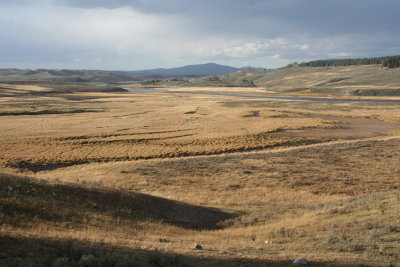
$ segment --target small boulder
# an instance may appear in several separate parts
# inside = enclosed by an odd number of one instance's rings
[[[293,262],[293,264],[298,265],[306,265],[308,264],[308,260],[305,258],[297,258],[299,259],[295,259]]]
[[[272,244],[274,242],[270,240],[265,240],[264,243],[267,244]]]
[[[196,244],[194,248],[196,250],[203,250],[203,248],[200,244]]]

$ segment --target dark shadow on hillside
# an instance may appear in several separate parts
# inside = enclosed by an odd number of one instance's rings
[[[90,244],[72,240],[60,240],[40,238],[20,237],[12,237],[4,235],[0,237],[0,250],[2,253],[0,259],[0,266],[42,266],[46,267],[55,266],[85,266],[89,267],[94,266],[100,267],[111,266],[211,266],[227,266],[231,267],[240,266],[294,266],[291,259],[282,261],[235,258],[217,258],[201,256],[205,254],[199,252],[199,256],[176,254],[168,253],[155,250],[123,249],[115,247],[111,247],[104,244]],[[356,263],[352,264],[348,264],[328,262],[311,262],[307,266],[319,266],[323,267],[334,266],[341,266],[345,267],[356,266],[369,266]]]
[[[11,112],[0,112],[0,116],[18,116],[37,115],[45,115],[64,114],[69,114],[88,113],[99,112],[102,110],[78,110],[80,109],[76,110],[65,111],[59,110],[49,110],[35,111],[31,111]]]
[[[185,203],[129,191],[85,187],[69,184],[52,184],[33,179],[0,173],[0,210],[3,214],[3,219],[5,224],[24,226],[34,218],[44,222],[59,226],[67,222],[75,226],[83,225],[84,220],[89,216],[99,215],[123,221],[127,224],[143,221],[159,221],[173,225],[191,229],[213,229],[218,228],[218,223],[225,220],[235,217],[235,214],[214,208],[197,206]]]

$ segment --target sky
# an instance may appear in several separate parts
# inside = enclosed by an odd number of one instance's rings
[[[300,62],[318,59],[371,57],[400,54],[400,0],[111,0],[0,0],[0,68],[21,68],[131,70],[174,67],[211,62],[238,67],[249,66],[272,68],[281,67],[293,62]]]

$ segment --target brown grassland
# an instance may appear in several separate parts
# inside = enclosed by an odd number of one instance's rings
[[[399,102],[326,102],[252,98],[175,92],[188,90],[176,87],[164,88],[172,93],[151,92],[61,91],[49,84],[20,85],[3,83],[0,89],[0,266],[290,266],[294,258],[306,257],[312,266],[400,266],[400,97],[389,97]],[[263,88],[221,88],[192,88],[191,91],[254,94],[268,94]],[[194,250],[195,243],[202,245],[202,250]]]

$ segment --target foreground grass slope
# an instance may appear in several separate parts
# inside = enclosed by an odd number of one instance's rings
[[[53,239],[54,247],[50,247],[50,251],[59,248],[57,243],[67,243],[72,238],[84,243],[88,239],[98,246],[97,242],[102,242],[115,236],[123,236],[128,240],[133,237],[137,238],[140,232],[154,229],[155,225],[163,224],[184,229],[211,229],[220,227],[218,223],[227,219],[234,218],[237,214],[212,208],[201,207],[133,192],[67,184],[53,184],[25,177],[0,173],[0,214],[1,228],[0,239],[4,241],[0,258],[11,259],[22,254],[27,261],[40,263],[43,259],[42,248],[38,247],[34,250],[39,255],[32,255],[26,251],[26,243],[30,244],[33,240],[37,239],[37,245],[48,246],[49,239]]]
[[[65,261],[69,267],[73,263],[91,262],[103,263],[95,266],[108,266],[104,263],[118,263],[122,266],[175,266],[202,266],[208,264],[219,266],[290,266],[290,259],[299,255],[305,256],[311,260],[311,266],[356,266],[353,262],[368,264],[368,266],[384,266],[398,262],[400,231],[398,217],[400,210],[400,191],[396,190],[382,193],[375,193],[316,204],[307,204],[296,211],[289,209],[271,210],[269,216],[284,215],[281,219],[264,222],[259,221],[248,225],[245,220],[250,215],[259,217],[261,213],[249,210],[245,217],[228,220],[224,225],[225,229],[208,231],[188,230],[172,224],[181,224],[180,215],[187,216],[188,209],[185,213],[174,212],[172,208],[166,210],[178,220],[158,224],[151,211],[151,205],[130,201],[134,207],[132,212],[120,209],[126,200],[107,198],[107,204],[92,199],[102,199],[102,192],[111,190],[98,190],[67,186],[68,190],[59,191],[55,188],[66,186],[53,185],[24,178],[2,174],[1,179],[2,186],[1,209],[2,226],[0,234],[1,250],[0,263],[21,266],[28,264],[54,266]],[[226,219],[230,214],[212,209],[213,216],[217,215],[218,219]],[[206,250],[197,252],[191,249],[196,240],[204,246]],[[199,212],[193,207],[197,219],[207,214],[207,208]],[[87,198],[78,197],[83,191],[92,192]],[[26,189],[34,192],[26,203]],[[135,207],[139,204],[143,205],[139,212]],[[165,241],[159,243],[157,236]],[[265,244],[263,240],[269,240],[270,244]]]
[[[63,257],[78,261],[85,255],[93,255],[99,260],[117,255],[123,259],[150,266],[163,266],[163,262],[175,262],[188,266],[201,266],[205,264],[220,266],[261,266],[271,264],[278,266],[288,266],[294,257],[307,257],[314,266],[381,266],[396,265],[400,258],[400,217],[400,195],[398,179],[398,138],[384,141],[368,141],[327,145],[321,148],[299,148],[286,151],[237,155],[228,157],[207,157],[196,159],[169,159],[163,161],[112,163],[82,167],[55,171],[45,176],[56,178],[51,183],[5,174],[1,174],[1,239],[9,244],[3,252],[3,261],[19,258],[34,262],[53,261]],[[148,193],[224,209],[205,208],[136,193],[140,191]],[[63,178],[67,181],[80,180],[80,185],[60,183]],[[196,242],[205,248],[201,251],[192,250]],[[53,258],[44,257],[44,249],[52,251]],[[36,248],[29,253],[24,249],[31,244],[35,244]],[[368,173],[367,165],[373,169],[383,163],[374,173]],[[326,172],[316,170],[323,163]],[[101,176],[103,185],[94,182]],[[341,172],[334,173],[334,168],[341,168]],[[67,248],[72,245],[77,252]],[[136,190],[125,191],[131,186]]]

